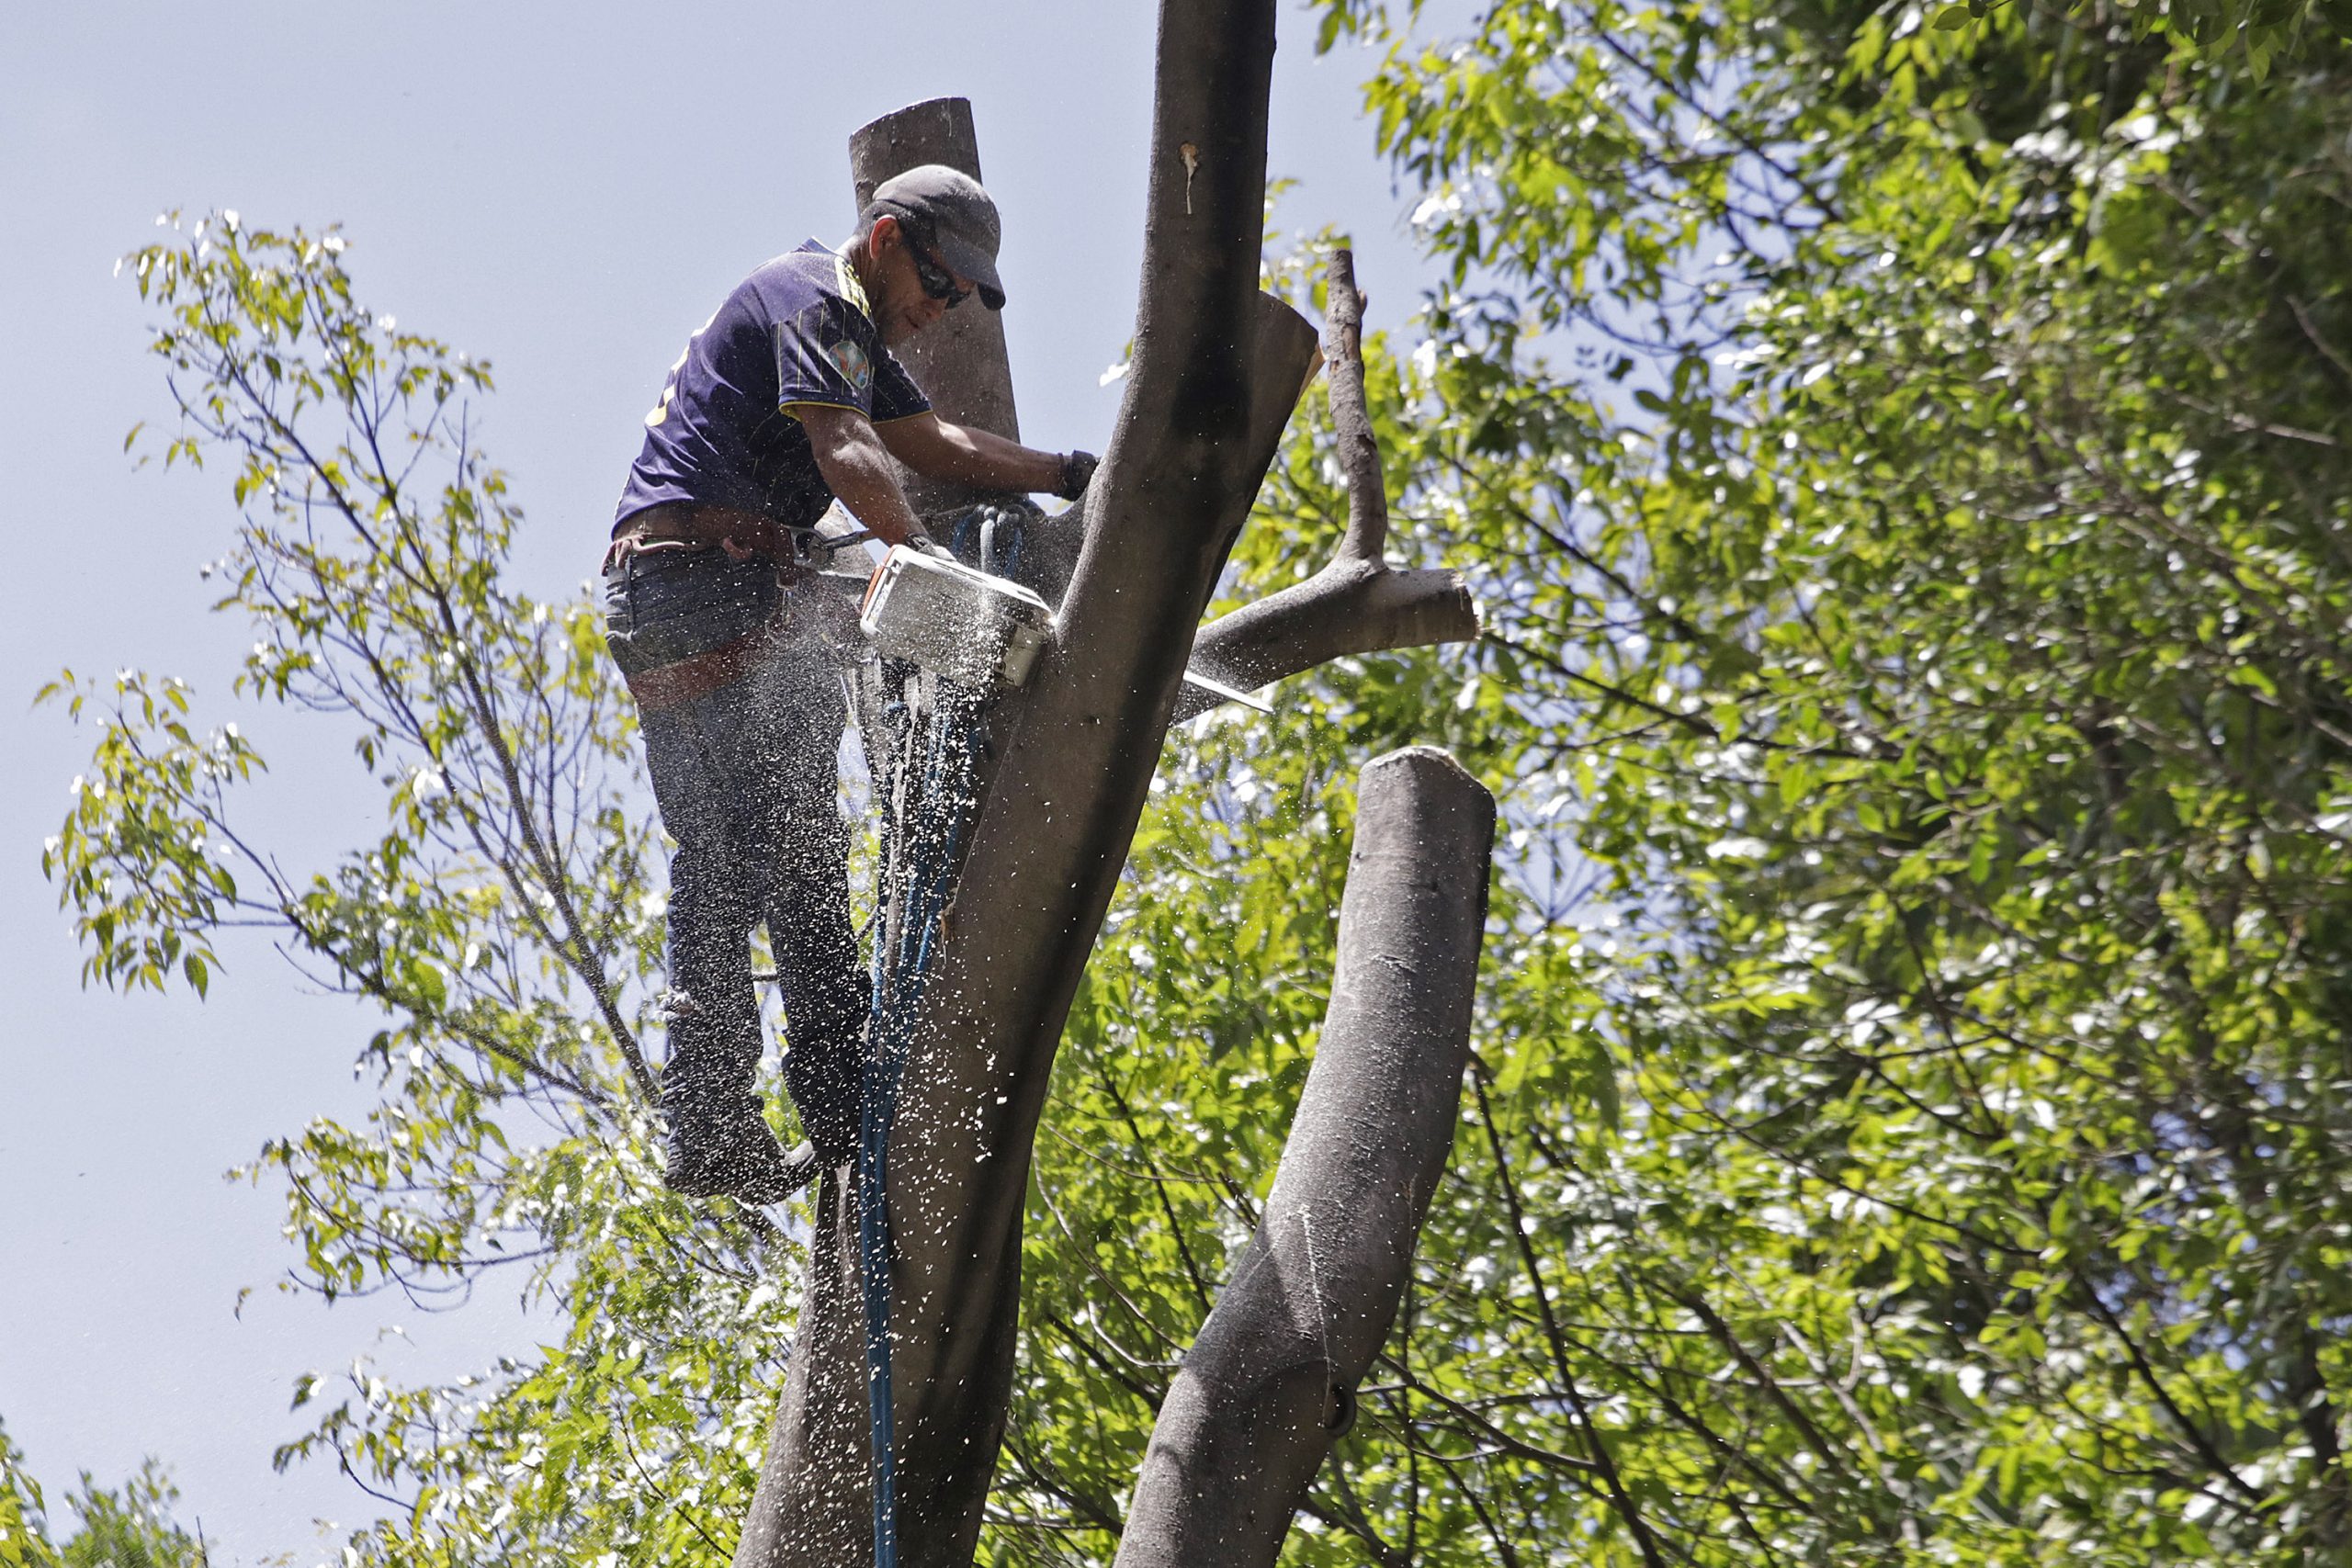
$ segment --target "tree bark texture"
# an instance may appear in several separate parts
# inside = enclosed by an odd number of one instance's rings
[[[1453,1144],[1484,928],[1496,807],[1489,794],[1443,750],[1416,747],[1390,753],[1365,766],[1340,917],[1331,998],[1315,1057],[1260,1225],[1161,1404],[1116,1560],[1120,1568],[1237,1568],[1274,1562],[1293,1517],[1333,1441],[1353,1417],[1356,1387],[1385,1339],[1407,1282],[1419,1228]]]
[[[906,1568],[969,1563],[1007,1417],[1017,1320],[1021,1231],[1030,1154],[1060,1034],[1140,816],[1202,614],[1278,445],[1312,358],[1313,330],[1257,289],[1273,28],[1272,0],[1165,0],[1161,9],[1144,260],[1132,372],[1100,473],[1070,520],[1082,540],[1051,648],[1024,690],[999,701],[989,714],[989,787],[944,931],[902,1085],[889,1168],[899,1543]],[[753,1503],[735,1552],[737,1568],[842,1568],[872,1554],[854,1214],[834,1175],[820,1181],[803,1325]],[[946,161],[978,172],[967,111],[921,104],[860,133],[858,178],[877,180],[913,162]],[[1001,338],[944,340],[913,368],[950,418],[984,411],[992,383],[971,362],[1002,363]]]

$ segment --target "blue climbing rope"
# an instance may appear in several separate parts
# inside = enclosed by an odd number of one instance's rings
[[[984,694],[938,681],[928,716],[922,769],[914,768],[914,732],[923,717],[906,695],[912,673],[902,668],[885,676],[897,694],[888,707],[903,739],[892,766],[898,787],[883,789],[883,862],[876,884],[887,912],[876,942],[856,1182],[868,1388],[876,1568],[898,1568],[891,1339],[890,1237],[887,1203],[888,1143],[900,1082],[943,916],[950,899],[963,839],[978,811],[977,788]],[[886,918],[890,901],[897,902],[898,919]]]
[[[1035,508],[1025,503],[983,503],[964,513],[949,526],[947,544],[956,558],[993,576],[1014,577],[1018,571],[1031,519],[1037,514]]]

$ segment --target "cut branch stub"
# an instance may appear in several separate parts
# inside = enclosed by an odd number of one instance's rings
[[[1324,355],[1332,370],[1329,398],[1339,457],[1350,500],[1349,524],[1340,552],[1340,558],[1379,564],[1383,562],[1388,526],[1385,475],[1380,451],[1370,420],[1362,351],[1362,327],[1365,300],[1355,283],[1351,249],[1336,248],[1328,261]]]
[[[1384,465],[1369,416],[1361,340],[1363,298],[1355,286],[1351,251],[1335,250],[1327,269],[1327,310],[1323,345],[1340,466],[1351,501],[1349,525],[1335,558],[1313,578],[1222,616],[1199,631],[1194,644],[1193,667],[1231,685],[1249,690],[1351,654],[1476,639],[1480,627],[1476,604],[1459,574],[1444,570],[1392,570],[1384,559],[1388,528]],[[1174,716],[1179,722],[1206,710],[1215,701],[1187,687]]]
[[[1275,1562],[1295,1511],[1354,1407],[1354,1391],[1385,1337],[1408,1280],[1419,1226],[1453,1144],[1485,921],[1495,809],[1490,795],[1442,750],[1416,747],[1384,756],[1364,768],[1326,1024],[1259,1228],[1161,1404],[1117,1557],[1118,1568],[1242,1568]]]

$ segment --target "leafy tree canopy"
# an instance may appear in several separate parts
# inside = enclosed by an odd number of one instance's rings
[[[1643,11],[1600,0],[1500,0],[1457,39],[1353,0],[1327,0],[1328,28],[1385,50],[1366,98],[1445,276],[1411,344],[1371,355],[1403,547],[1476,573],[1490,626],[1476,655],[1367,658],[1295,682],[1274,718],[1218,719],[1172,749],[1063,1054],[1032,1183],[1021,1387],[984,1555],[1006,1563],[1103,1561],[1159,1396],[1267,1186],[1318,1016],[1356,761],[1398,740],[1443,739],[1498,786],[1510,823],[1464,1122],[1390,1351],[1287,1551],[1293,1562],[2287,1562],[2341,1551],[2352,1526],[2339,1409],[2346,1393],[2346,832],[2352,828],[2346,479],[2352,334],[2340,256],[2352,67],[2318,10],[1878,6],[1786,0]],[[499,581],[514,515],[467,412],[488,370],[355,304],[334,236],[252,232],[225,216],[138,258],[187,422],[170,455],[227,458],[243,513],[223,604],[256,622],[254,691],[360,718],[387,833],[314,877],[286,874],[233,822],[232,784],[260,761],[249,738],[196,728],[181,686],[137,674],[63,689],[99,730],[98,759],[50,857],[103,981],[203,986],[221,924],[256,919],[388,1020],[368,1054],[381,1104],[363,1127],[320,1123],[270,1148],[312,1289],[449,1291],[513,1267],[562,1313],[563,1342],[453,1387],[398,1390],[367,1370],[301,1391],[326,1411],[313,1438],[405,1509],[354,1544],[363,1560],[439,1564],[718,1560],[731,1541],[792,1311],[764,1220],[677,1203],[651,1176],[639,1095],[659,914],[628,732],[585,605],[536,605]],[[1241,596],[1289,582],[1345,516],[1315,394],[1235,558]]]
[[[66,1503],[76,1521],[73,1532],[60,1543],[53,1539],[42,1489],[26,1467],[22,1451],[0,1425],[0,1568],[207,1568],[208,1556],[199,1535],[184,1529],[175,1516],[180,1494],[159,1464],[150,1459],[119,1489],[99,1488],[86,1472]]]
[[[2324,36],[2263,63],[2102,13],[2005,10],[1941,28],[1917,7],[1500,6],[1467,38],[1425,41],[1356,6],[1328,14],[1388,46],[1367,98],[1392,156],[1427,192],[1416,220],[1451,275],[1397,377],[1387,434],[1428,543],[1483,575],[1491,636],[1449,708],[1415,675],[1383,689],[1512,787],[1520,850],[1452,1187],[1422,1243],[1427,1281],[1329,1514],[1376,1552],[1434,1562],[1574,1550],[1588,1561],[2297,1561],[2344,1544],[2342,1298],[2345,389],[2352,372],[2340,259],[2346,58]]]

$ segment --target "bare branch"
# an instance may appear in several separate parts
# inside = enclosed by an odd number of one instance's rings
[[[1333,250],[1327,265],[1327,306],[1323,335],[1325,357],[1330,367],[1329,400],[1341,468],[1350,500],[1349,522],[1340,552],[1341,558],[1378,564],[1384,560],[1388,525],[1385,475],[1379,447],[1370,421],[1362,353],[1362,322],[1366,302],[1354,279],[1351,250],[1342,247]]]
[[[1329,397],[1349,503],[1349,524],[1334,559],[1311,579],[1220,617],[1197,633],[1193,652],[1194,668],[1245,691],[1348,655],[1476,639],[1480,627],[1476,606],[1459,574],[1442,570],[1395,570],[1385,563],[1388,517],[1384,466],[1368,412],[1361,340],[1364,297],[1355,286],[1351,252],[1340,247],[1329,260],[1323,353],[1330,373]],[[1179,721],[1206,710],[1214,703],[1187,687],[1176,713]]]

